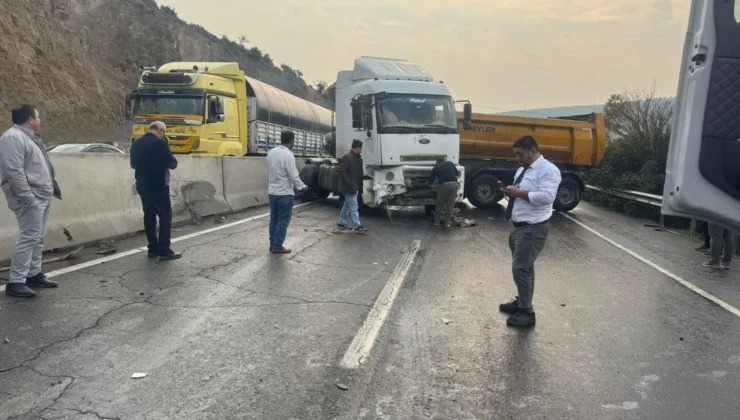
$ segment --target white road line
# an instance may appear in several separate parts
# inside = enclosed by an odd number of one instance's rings
[[[410,248],[401,260],[375,302],[363,324],[354,338],[340,363],[343,368],[356,369],[365,361],[373,347],[380,330],[392,307],[394,301],[418,253],[421,244],[421,240],[414,240]]]
[[[47,273],[46,276],[50,278],[77,271],[86,268],[102,264],[136,254],[140,252],[147,251],[148,247],[140,247],[102,258],[75,265]],[[269,216],[270,212],[262,214],[212,228],[182,236],[173,238],[171,242],[175,243],[218,231],[249,222]],[[313,203],[303,203],[292,207],[295,209],[303,207]],[[0,292],[4,291],[7,286],[3,285],[0,288]]]
[[[607,242],[642,262],[674,280],[700,296],[712,302],[740,318],[740,310],[734,307],[715,296],[696,286],[679,276],[665,269],[653,262],[641,256],[635,252],[619,244],[574,218],[564,213],[559,213],[563,216]]]

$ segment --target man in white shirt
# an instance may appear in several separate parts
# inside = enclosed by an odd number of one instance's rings
[[[549,220],[553,212],[552,207],[561,179],[560,170],[540,154],[536,140],[531,136],[523,136],[514,143],[514,153],[521,166],[516,173],[514,184],[505,188],[504,193],[509,199],[506,215],[507,220],[512,220],[514,227],[509,239],[509,243],[512,254],[512,268],[513,276],[519,295],[510,302],[499,306],[500,311],[511,315],[507,320],[507,325],[518,327],[530,327],[535,325],[536,319],[532,304],[535,279],[534,263],[545,245],[549,230]]]
[[[288,226],[291,220],[294,203],[294,190],[302,191],[309,188],[300,180],[292,150],[294,143],[294,132],[284,130],[281,134],[281,145],[271,150],[267,156],[268,193],[270,202],[270,222],[269,226],[270,244],[269,250],[273,253],[284,254],[292,252],[283,246],[287,233]]]

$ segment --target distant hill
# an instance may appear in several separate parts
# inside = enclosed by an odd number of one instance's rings
[[[125,95],[136,88],[139,76],[138,65],[159,65],[172,61],[236,61],[250,76],[318,104],[327,105],[326,100],[303,80],[301,72],[288,65],[276,66],[268,54],[246,44],[246,40],[236,41],[217,37],[197,25],[188,24],[179,18],[172,9],[158,6],[154,0],[64,0],[28,1],[0,0],[0,93],[0,130],[10,125],[10,109],[23,102],[35,104],[42,114],[42,135],[51,143],[125,140],[131,134],[123,121]]]
[[[539,118],[557,117],[588,114],[593,113],[603,113],[604,105],[588,105],[586,106],[571,106],[548,108],[534,109],[515,111],[510,111],[498,113],[496,115],[528,117]]]

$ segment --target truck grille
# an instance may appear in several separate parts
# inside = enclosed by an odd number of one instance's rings
[[[446,159],[448,155],[440,154],[426,154],[422,155],[416,154],[418,155],[400,155],[400,162],[413,162],[428,161],[435,162],[439,159]]]

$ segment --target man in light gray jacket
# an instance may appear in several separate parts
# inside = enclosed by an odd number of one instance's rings
[[[15,213],[19,225],[20,235],[13,254],[9,282],[6,288],[6,295],[18,297],[32,297],[36,294],[29,286],[35,288],[53,288],[58,286],[57,282],[50,281],[41,270],[43,243],[52,196],[61,199],[61,192],[54,176],[54,171],[41,139],[37,134],[41,121],[38,110],[30,105],[23,105],[12,110],[13,126],[0,137],[0,185],[5,195],[9,209]]]

